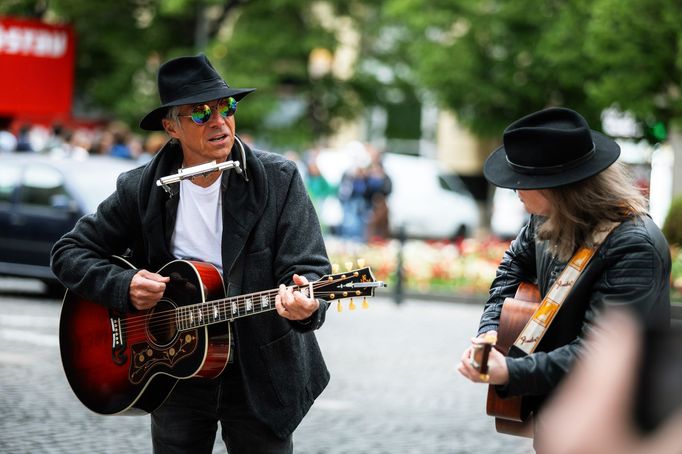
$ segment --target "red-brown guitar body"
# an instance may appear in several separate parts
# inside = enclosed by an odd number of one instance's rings
[[[209,264],[178,260],[165,265],[158,273],[171,278],[161,301],[151,310],[118,314],[97,303],[81,298],[67,291],[61,312],[59,332],[62,363],[68,380],[77,397],[92,411],[103,414],[132,414],[152,411],[166,399],[179,379],[191,377],[216,377],[226,367],[230,346],[230,326],[227,321],[189,329],[180,329],[175,318],[169,315],[178,307],[225,296],[222,277],[216,268]]]

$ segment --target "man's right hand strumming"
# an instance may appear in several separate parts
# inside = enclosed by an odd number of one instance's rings
[[[137,310],[147,310],[155,306],[162,297],[166,287],[166,283],[171,279],[143,269],[135,274],[130,284],[129,293],[131,303]]]

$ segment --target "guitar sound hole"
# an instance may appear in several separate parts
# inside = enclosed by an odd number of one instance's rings
[[[153,343],[159,346],[167,345],[173,341],[177,333],[176,322],[174,312],[175,306],[170,300],[162,299],[148,314],[149,318],[147,326],[149,340]]]

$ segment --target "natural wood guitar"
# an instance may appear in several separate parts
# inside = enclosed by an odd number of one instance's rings
[[[89,409],[100,414],[129,414],[151,412],[164,402],[179,380],[194,377],[216,378],[227,366],[230,349],[230,322],[235,319],[275,310],[275,299],[278,289],[226,298],[221,273],[212,265],[195,261],[176,260],[167,264],[157,273],[170,278],[163,296],[157,305],[150,310],[119,313],[95,302],[81,298],[71,292],[66,292],[60,317],[59,335],[62,363],[69,383],[79,400]],[[308,295],[329,300],[373,296],[375,288],[385,285],[375,280],[368,266],[343,273],[328,275],[305,286],[291,286]],[[116,258],[119,265],[135,268],[126,261]]]
[[[504,355],[508,355],[509,350],[541,302],[540,292],[534,284],[523,282],[518,288],[514,298],[506,298],[502,308],[496,340],[476,340],[472,357],[472,365],[478,368],[480,373],[487,374],[487,360],[490,349],[495,348]],[[501,398],[491,384],[488,389],[486,408],[487,414],[494,417],[496,430],[501,433],[529,437],[533,436],[532,415],[523,397]]]

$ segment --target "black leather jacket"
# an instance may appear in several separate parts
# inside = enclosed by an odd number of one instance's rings
[[[669,246],[660,230],[647,215],[627,220],[613,230],[581,275],[533,354],[520,357],[510,354],[506,359],[509,372],[509,384],[495,387],[501,396],[536,396],[533,407],[537,408],[564,376],[580,353],[582,340],[601,311],[608,306],[625,306],[632,309],[646,327],[668,327],[670,322],[670,283],[671,261]],[[520,282],[524,281],[537,283],[543,297],[567,264],[556,260],[548,250],[547,242],[535,240],[535,230],[541,218],[533,216],[507,250],[498,268],[479,326],[479,334],[497,329],[501,308],[506,297],[513,297]]]

